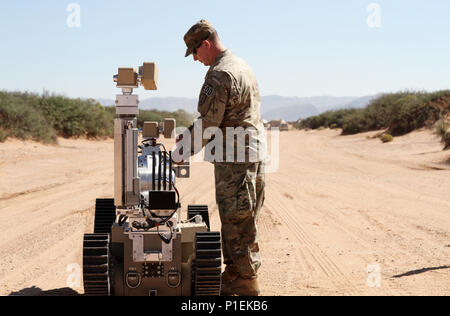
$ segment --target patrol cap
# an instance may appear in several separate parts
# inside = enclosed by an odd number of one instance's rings
[[[186,57],[193,53],[194,49],[200,46],[202,42],[208,38],[212,34],[216,32],[212,25],[206,20],[202,19],[190,28],[188,32],[185,34],[184,38],[187,48],[185,56]]]

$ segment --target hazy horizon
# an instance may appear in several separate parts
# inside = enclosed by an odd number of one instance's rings
[[[330,0],[309,1],[229,0],[226,5],[200,0],[194,5],[181,0],[163,1],[150,1],[138,0],[128,3],[117,1],[52,1],[46,0],[35,2],[18,0],[2,4],[0,15],[2,46],[0,53],[0,90],[42,93],[43,89],[70,97],[113,99],[118,92],[111,78],[119,67],[137,67],[145,61],[155,61],[159,69],[159,91],[138,90],[142,100],[152,97],[174,97],[197,98],[207,68],[190,58],[184,58],[185,47],[183,37],[188,28],[201,18],[207,18],[216,28],[225,46],[249,63],[257,77],[262,95],[305,98],[317,96],[354,97],[409,90],[432,91],[450,89],[448,70],[450,66],[450,42],[446,40],[450,26],[450,2],[444,0],[424,1],[350,0],[343,3]]]
[[[446,90],[450,90],[450,88],[447,89],[429,90],[401,89],[402,90],[382,91],[371,94],[359,95],[333,95],[329,94],[319,95],[308,95],[304,96],[294,95],[287,95],[275,94],[265,95],[261,94],[261,97],[271,97],[294,98],[304,99],[313,98],[325,97],[336,98],[359,98],[378,95],[383,94],[405,92],[422,92],[431,93]],[[83,96],[69,95],[65,92],[59,93],[61,92],[52,91],[44,88],[40,91],[27,89],[23,90],[15,89],[0,89],[0,91],[9,92],[26,92],[41,95],[47,92],[51,94],[58,95],[73,98],[103,100],[115,100],[115,96],[121,93],[120,89],[116,89],[116,93],[108,97]],[[133,94],[142,94],[146,92],[145,96],[141,97],[140,96],[140,100],[155,98],[176,98],[193,99],[198,100],[198,96],[173,96],[151,95],[151,92],[145,91],[142,86],[134,90]]]

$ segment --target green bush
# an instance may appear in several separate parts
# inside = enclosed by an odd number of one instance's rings
[[[434,126],[434,133],[440,137],[441,137],[441,141],[444,145],[444,150],[450,149],[450,123],[444,120],[439,120]]]
[[[7,136],[23,139],[30,139],[46,143],[52,143],[56,142],[57,136],[70,137],[74,137],[85,136],[89,137],[112,136],[113,132],[113,116],[106,111],[100,104],[96,103],[92,100],[71,99],[63,96],[50,95],[46,92],[41,95],[27,93],[11,92],[0,92],[0,126],[8,131]]]
[[[380,140],[384,143],[391,142],[394,140],[393,136],[389,134],[384,134],[380,136]]]
[[[442,137],[444,137],[445,134],[450,127],[450,124],[446,122],[446,121],[442,119],[442,120],[437,121],[434,126],[434,133],[439,136]]]
[[[50,95],[47,91],[41,95],[25,92],[10,92],[0,91],[0,141],[4,141],[8,137],[14,137],[22,139],[30,139],[46,143],[55,143],[58,136],[67,137],[87,137],[92,138],[113,136],[115,112],[115,107],[104,107],[94,100],[90,99],[86,100],[69,98],[59,95]],[[168,112],[152,110],[150,111],[140,111],[138,118],[138,124],[141,128],[144,121],[162,121],[166,118],[175,118],[178,126],[189,126],[193,120],[193,116],[185,111]]]
[[[23,139],[30,139],[47,143],[52,143],[56,141],[57,134],[54,128],[49,123],[44,116],[33,104],[35,96],[27,93],[24,94],[0,92],[0,127],[7,131],[7,136]]]
[[[353,134],[375,130],[388,129],[389,134],[396,136],[400,136],[422,127],[430,127],[438,120],[442,117],[450,113],[450,90],[445,90],[432,93],[405,91],[407,92],[392,93],[383,95],[371,101],[367,107],[362,109],[348,109],[325,112],[319,115],[302,120],[298,127],[303,129],[308,128],[316,129],[320,127],[337,127],[342,128],[342,134]]]
[[[400,104],[398,105],[399,111],[391,116],[391,120],[389,126],[389,131],[394,135],[403,135],[419,128],[427,126],[427,122],[433,123],[440,119],[441,110],[432,103],[429,102],[426,95],[410,95],[412,96],[407,96],[398,100],[395,105]]]
[[[1,129],[0,130],[0,143],[3,142],[5,142],[7,140],[8,136],[6,132]]]
[[[363,110],[358,110],[353,113],[346,116],[342,127],[342,134],[345,135],[354,134],[366,131],[367,129],[368,123],[368,119],[364,114]]]
[[[444,150],[446,150],[450,149],[450,127],[445,133],[442,138],[442,140],[444,144]]]
[[[299,129],[305,129],[307,128],[312,129],[316,129],[320,127],[341,128],[343,127],[345,117],[358,111],[354,109],[343,109],[341,110],[333,111],[329,111],[325,112],[320,115],[310,117],[303,120],[298,123],[295,127]]]
[[[113,115],[98,103],[91,99],[87,100],[75,99],[71,99],[61,96],[48,96],[44,95],[40,98],[38,107],[45,115],[49,122],[58,132],[60,136],[67,137],[78,137],[82,136],[93,137],[113,136]]]

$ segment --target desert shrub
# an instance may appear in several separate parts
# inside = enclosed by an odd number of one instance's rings
[[[384,134],[380,136],[380,140],[384,143],[391,142],[394,140],[393,136],[389,134]]]
[[[25,92],[10,92],[0,91],[0,138],[13,137],[24,139],[31,139],[47,143],[56,142],[57,136],[68,137],[113,137],[115,107],[104,107],[94,100],[90,99],[86,100],[69,98],[64,96],[52,94],[45,92],[41,95]],[[150,111],[140,111],[138,118],[138,123],[141,128],[144,121],[162,121],[166,118],[175,118],[178,126],[189,126],[193,120],[193,116],[185,111],[168,112],[152,110]]]
[[[305,129],[307,128],[312,129],[316,129],[320,127],[342,128],[345,120],[344,118],[349,115],[354,113],[358,110],[354,109],[341,109],[343,110],[332,111],[328,111],[316,116],[313,116],[305,119],[298,123],[297,128],[301,129]],[[333,125],[335,127],[330,127]]]
[[[434,133],[439,136],[442,137],[444,136],[447,131],[450,127],[450,124],[444,120],[442,119],[436,122],[433,127],[434,129]]]
[[[108,113],[101,105],[91,100],[71,99],[63,96],[49,95],[46,91],[41,95],[17,92],[0,92],[0,126],[7,130],[7,135],[13,137],[24,139],[31,139],[47,143],[55,142],[57,136],[69,137],[80,136],[94,137],[103,136],[111,136],[113,131],[113,116]]]
[[[442,138],[442,142],[444,143],[444,150],[446,150],[450,149],[450,127],[444,134]]]
[[[0,130],[0,142],[5,142],[7,140],[8,136],[6,132],[1,129]]]
[[[14,137],[22,139],[30,139],[47,143],[55,142],[57,134],[54,128],[49,123],[41,112],[32,105],[35,100],[35,96],[26,93],[22,95],[15,93],[9,94],[1,92],[0,95],[0,127],[7,132],[7,137]]]
[[[91,99],[87,100],[75,99],[71,99],[66,97],[54,95],[50,96],[44,95],[40,98],[38,107],[45,115],[53,127],[57,130],[59,135],[65,137],[81,137],[79,136],[95,137],[112,136],[113,132],[113,116],[98,103]]]
[[[342,134],[352,134],[383,129],[388,129],[389,134],[396,136],[400,136],[422,127],[430,127],[438,120],[442,117],[450,113],[450,90],[444,90],[431,93],[409,91],[385,94],[371,101],[368,106],[362,109],[347,109],[325,112],[319,115],[308,118],[301,121],[298,128],[309,128],[316,129],[320,127],[337,127],[342,128]]]
[[[300,120],[296,122],[293,124],[294,129],[303,129],[302,125],[302,121]]]
[[[354,134],[366,131],[368,130],[368,119],[364,114],[363,110],[359,110],[345,117],[345,119],[342,128],[343,129],[342,134],[345,135]]]
[[[395,105],[398,106],[398,112],[392,114],[389,124],[389,131],[394,135],[403,135],[419,128],[426,126],[428,122],[436,122],[440,117],[440,109],[436,107],[433,103],[424,103],[426,100],[425,96],[410,95],[402,98],[396,101]]]
[[[449,149],[450,149],[450,123],[445,120],[439,120],[434,126],[434,133],[440,137],[441,137],[441,141],[444,145],[444,150]]]

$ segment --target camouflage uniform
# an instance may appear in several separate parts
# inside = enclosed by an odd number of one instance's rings
[[[264,202],[264,191],[265,187],[264,170],[264,162],[256,163],[233,164],[225,163],[215,163],[216,200],[219,210],[222,226],[222,239],[224,263],[233,267],[232,270],[236,271],[242,278],[251,278],[256,277],[259,268],[261,264],[259,253],[257,230],[257,224],[261,208]]]
[[[197,119],[202,121],[202,132],[209,127],[219,127],[223,133],[223,151],[225,160],[213,161],[215,168],[216,201],[218,205],[222,227],[222,236],[224,263],[235,271],[243,278],[250,279],[256,277],[257,271],[261,264],[257,233],[257,224],[259,213],[264,201],[264,162],[266,154],[264,127],[260,115],[260,96],[257,81],[250,67],[241,59],[232,54],[229,50],[224,50],[216,59],[206,74],[205,81],[199,96],[198,111],[201,116]],[[250,128],[257,132],[246,136],[244,145],[239,148],[237,138],[226,139],[227,128],[234,127]],[[188,47],[186,55],[192,54],[192,47],[199,43],[192,43],[191,36],[198,36],[198,32],[191,30],[185,35],[185,41]],[[237,150],[245,151],[245,161],[237,161]],[[194,129],[191,125],[192,148],[191,155],[199,151],[194,148]],[[235,154],[227,157],[227,139]],[[203,140],[202,147],[209,141]]]

